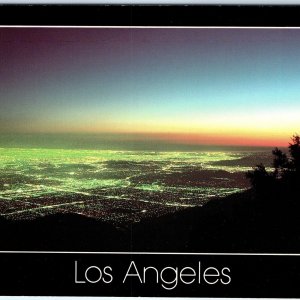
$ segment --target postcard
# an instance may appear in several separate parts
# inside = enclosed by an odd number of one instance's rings
[[[185,297],[296,298],[300,296],[298,287],[300,255],[300,204],[299,194],[300,172],[300,76],[300,31],[298,27],[268,26],[250,27],[236,26],[80,25],[1,25],[0,30],[0,225],[1,234],[0,255],[0,296],[52,296]]]

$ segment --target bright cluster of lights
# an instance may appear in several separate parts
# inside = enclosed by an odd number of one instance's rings
[[[247,187],[244,181],[239,179],[240,173],[247,167],[238,165],[232,166],[218,166],[217,162],[234,161],[250,153],[226,152],[161,152],[127,151],[77,150],[47,149],[31,149],[1,148],[0,153],[0,212],[2,216],[14,219],[34,218],[38,216],[62,212],[71,212],[115,222],[132,221],[138,221],[142,218],[157,216],[184,208],[202,205],[213,197],[222,196],[239,191]]]

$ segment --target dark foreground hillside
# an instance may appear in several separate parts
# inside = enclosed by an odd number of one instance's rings
[[[73,214],[59,214],[27,221],[11,221],[0,219],[1,240],[0,244],[1,250],[32,250],[93,251],[157,251],[182,252],[300,252],[300,201],[293,201],[287,206],[288,200],[296,194],[276,195],[269,199],[262,201],[256,197],[252,191],[241,192],[224,198],[212,200],[202,207],[189,209],[170,215],[154,219],[150,219],[121,228],[93,219]]]

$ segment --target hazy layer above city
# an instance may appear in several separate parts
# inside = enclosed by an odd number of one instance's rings
[[[9,133],[5,134],[0,134],[0,147],[31,148],[60,149],[87,149],[110,150],[161,151],[215,151],[230,150],[261,151],[270,150],[270,147],[257,147],[249,146],[227,145],[193,144],[168,141],[164,139],[160,139],[155,135],[150,136],[141,134],[113,134],[69,133],[34,133],[30,134],[18,133]]]

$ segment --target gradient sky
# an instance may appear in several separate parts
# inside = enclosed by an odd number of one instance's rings
[[[138,139],[155,139],[177,143],[198,144],[286,146],[291,135],[300,131],[300,29],[231,29],[117,28],[0,28],[0,133],[46,133],[67,132],[123,134]]]

